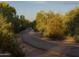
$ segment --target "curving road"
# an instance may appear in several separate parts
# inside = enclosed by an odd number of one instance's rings
[[[36,33],[29,30],[24,30],[26,31],[23,31],[20,33],[23,41],[32,45],[35,47],[48,50],[49,49],[58,47],[59,44],[55,43],[52,44],[52,43],[45,40],[43,40],[35,36],[33,33]],[[38,34],[37,35],[38,37]]]
[[[41,38],[39,38],[39,34],[32,31],[32,29],[27,29],[27,30],[23,31],[20,33],[21,40],[25,43],[25,48],[23,47],[25,50],[24,52],[28,54],[26,56],[43,56],[44,57],[44,56],[79,56],[79,44],[76,45],[75,44],[72,44],[72,45],[67,45],[67,44],[66,45],[65,44],[63,44],[60,42],[59,44],[58,42],[49,42],[50,41],[42,40]],[[24,45],[23,45],[24,46]],[[40,48],[40,49],[39,48]],[[28,53],[27,52],[28,52]]]

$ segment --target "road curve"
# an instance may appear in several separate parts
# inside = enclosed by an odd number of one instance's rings
[[[53,44],[55,43],[52,44],[52,43],[41,39],[36,37],[33,35],[29,34],[29,30],[24,30],[26,31],[22,31],[20,34],[22,38],[22,40],[26,43],[28,43],[35,47],[43,49],[47,49],[48,50],[49,49],[58,47],[58,44],[57,43]]]
[[[37,49],[37,53],[36,54],[34,54],[36,50],[34,49],[34,53],[32,54],[32,51],[30,56],[36,56],[36,55],[39,56],[41,55],[41,56],[54,56],[55,55],[55,56],[79,56],[79,44],[76,45],[75,44],[69,45],[66,44],[65,46],[63,43],[61,47],[59,43],[56,42],[57,43],[49,42],[49,41],[43,40],[38,37],[38,35],[34,35],[34,34],[29,33],[31,32],[31,30],[25,30],[25,31],[23,31],[20,34],[21,40],[27,44],[27,43],[30,44],[31,46],[34,46],[32,48],[35,47],[35,48],[40,48],[40,49]],[[41,49],[44,49],[44,51],[47,50],[47,52],[46,53],[43,53],[41,54],[38,52],[38,50],[40,50],[40,52],[43,52]],[[56,52],[57,54],[55,54]],[[35,32],[32,32],[35,33]],[[30,49],[29,50],[30,50]],[[26,53],[26,52],[25,52]],[[38,54],[38,55],[37,55]]]

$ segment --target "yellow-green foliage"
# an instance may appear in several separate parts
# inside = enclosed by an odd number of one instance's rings
[[[62,15],[58,13],[50,12],[52,11],[45,13],[47,12],[42,11],[38,13],[37,14],[35,22],[36,22],[36,29],[43,34],[43,36],[49,37],[53,37],[53,35],[59,35],[63,36],[68,35],[74,35],[78,34],[79,36],[79,8],[73,8],[75,9],[71,10],[64,15]]]
[[[70,11],[65,15],[65,19],[64,23],[67,31],[68,31],[69,34],[74,35],[78,33],[79,33],[78,30],[79,32],[79,8],[74,8],[74,9]]]
[[[7,23],[7,21],[5,17],[3,17],[0,13],[0,38],[1,36],[4,41],[5,39],[5,38],[9,40],[11,37],[12,39],[13,34],[12,30],[11,23]]]
[[[26,29],[28,27],[29,23],[30,22],[26,19],[25,18],[23,15],[20,15],[24,17],[18,17],[20,16],[16,15],[16,9],[8,4],[9,3],[4,2],[0,2],[0,14],[1,14],[5,17],[7,18],[7,22],[11,22],[12,24],[13,29],[15,33],[17,33],[21,31],[22,30]]]
[[[42,11],[43,12],[39,12],[37,15],[36,20],[36,29],[42,33],[44,35],[42,36],[51,37],[56,34],[57,35],[63,35],[64,33],[63,24],[62,20],[63,22],[63,19],[61,15],[60,14],[51,12],[51,11],[47,13]]]
[[[45,30],[46,20],[47,20],[45,12],[41,11],[42,12],[37,13],[36,20],[36,29],[41,32],[43,32]]]
[[[0,48],[5,49],[6,49],[6,48],[9,44],[10,40],[14,37],[13,34],[12,30],[11,23],[7,23],[5,16],[4,18],[0,13]]]
[[[61,16],[59,14],[55,14],[55,16],[50,19],[48,19],[46,30],[47,29],[46,33],[47,31],[48,35],[48,36],[52,36],[56,34],[61,35],[65,34],[64,33],[63,31],[62,20]]]
[[[23,56],[23,53],[19,47],[14,36],[14,32],[16,29],[16,31],[19,30],[20,31],[19,27],[21,24],[19,18],[17,18],[16,13],[16,12],[15,8],[10,6],[10,5],[5,2],[0,2],[0,49],[1,49],[5,51],[7,51],[13,55],[11,56]],[[24,26],[24,25],[23,24],[23,26]],[[19,29],[17,29],[17,28],[18,28]]]
[[[6,21],[8,20],[4,17],[2,17],[4,16],[0,14],[0,49],[2,49],[4,51],[9,51],[7,52],[11,53],[12,56],[23,56],[23,54],[16,41],[16,39],[14,39],[14,35],[11,24],[11,23]]]

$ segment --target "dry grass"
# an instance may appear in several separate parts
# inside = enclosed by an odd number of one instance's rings
[[[76,42],[75,37],[67,36],[65,40],[64,39],[64,43],[70,44],[74,44]]]

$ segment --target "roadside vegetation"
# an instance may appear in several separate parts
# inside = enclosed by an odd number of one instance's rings
[[[24,54],[21,49],[20,49],[18,44],[17,44],[15,36],[16,36],[16,34],[23,30],[24,30],[29,27],[30,21],[24,18],[26,17],[22,15],[19,16],[18,14],[17,16],[16,9],[8,4],[9,3],[4,2],[0,2],[0,49],[1,51],[5,51],[9,52],[12,56],[24,56]]]
[[[64,39],[68,40],[70,36],[70,39],[72,37],[75,42],[79,42],[79,8],[77,7],[78,8],[74,8],[74,9],[69,11],[64,14],[65,15],[58,13],[53,12],[55,11],[51,11],[47,12],[41,11],[37,13],[36,18],[33,22],[33,26],[32,26],[34,30],[40,32],[44,37],[51,38],[53,40],[64,40]],[[72,41],[71,39],[70,41]]]
[[[58,41],[62,40],[67,41],[69,40],[72,41],[72,40],[78,43],[79,43],[79,9],[78,7],[73,9],[74,10],[71,10],[65,13],[64,15],[59,13],[55,13],[54,11],[44,12],[46,11],[41,11],[36,14],[36,19],[32,22],[27,19],[26,20],[24,15],[17,15],[17,13],[16,9],[8,4],[9,3],[4,2],[0,2],[0,50],[5,51],[9,51],[7,52],[11,53],[12,56],[24,56],[24,54],[21,49],[20,50],[18,43],[17,45],[16,39],[15,37],[17,33],[19,33],[24,30],[28,28],[32,28],[34,31],[39,32],[40,32],[43,37],[49,38],[53,41],[54,40],[60,40]]]

